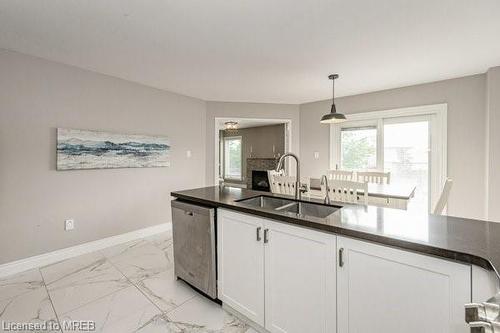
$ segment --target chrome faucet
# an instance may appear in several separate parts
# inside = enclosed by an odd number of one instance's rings
[[[301,186],[300,179],[300,163],[299,159],[295,154],[291,153],[286,153],[280,157],[278,164],[276,168],[276,172],[280,172],[283,168],[284,161],[286,157],[293,157],[296,161],[296,174],[295,193],[295,197],[296,201],[301,199],[301,194],[307,190]]]
[[[329,190],[328,179],[326,175],[322,175],[321,180],[321,185],[325,185],[326,194],[324,199],[324,203],[328,205],[330,205]]]

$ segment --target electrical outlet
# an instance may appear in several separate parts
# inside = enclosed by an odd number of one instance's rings
[[[75,221],[72,219],[69,219],[65,220],[65,230],[68,231],[73,230],[75,227]]]
[[[314,154],[314,159],[319,159],[319,152],[315,151]]]
[[[191,158],[192,154],[191,150],[187,150],[186,152],[186,156],[187,158]]]

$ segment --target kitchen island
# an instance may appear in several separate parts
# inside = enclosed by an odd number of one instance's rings
[[[217,208],[218,294],[224,305],[260,328],[273,332],[295,332],[307,326],[310,331],[324,332],[393,331],[417,332],[423,329],[429,332],[468,332],[464,319],[464,304],[472,302],[483,302],[498,291],[497,269],[500,265],[500,224],[463,218],[417,214],[406,211],[380,207],[331,203],[336,209],[325,217],[249,205],[246,199],[259,197],[280,198],[284,196],[232,187],[216,186],[173,192],[172,196],[184,201]],[[321,204],[321,200],[305,199],[304,203]]]

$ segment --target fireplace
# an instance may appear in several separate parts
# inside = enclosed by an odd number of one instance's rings
[[[269,183],[267,171],[256,170],[252,170],[252,190],[254,190],[265,191],[270,192],[270,185]]]
[[[265,191],[270,191],[269,182],[267,176],[267,170],[273,170],[276,168],[278,160],[274,158],[246,158],[246,180],[247,188],[255,189],[259,189]],[[254,171],[259,171],[255,174],[257,177],[259,179],[254,182]],[[263,182],[264,180],[266,183],[265,185]]]

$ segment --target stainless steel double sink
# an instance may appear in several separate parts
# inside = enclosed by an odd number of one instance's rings
[[[267,196],[258,196],[250,198],[236,201],[247,206],[267,209],[279,212],[286,212],[304,216],[310,216],[320,218],[325,218],[343,207],[337,206],[325,205],[317,203],[306,202],[283,198]]]

